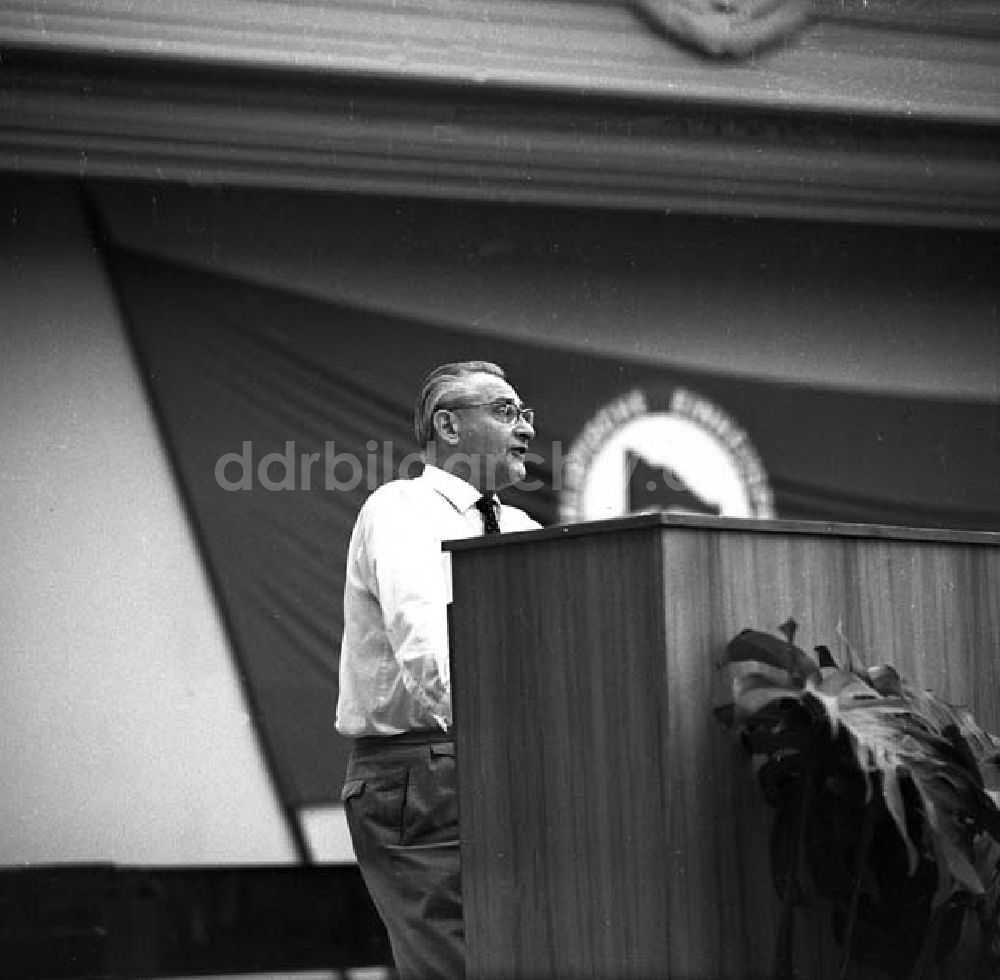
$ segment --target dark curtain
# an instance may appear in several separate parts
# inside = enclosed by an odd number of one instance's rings
[[[236,650],[257,719],[287,803],[295,806],[336,802],[347,748],[333,729],[344,560],[353,520],[365,496],[415,452],[411,432],[412,399],[422,374],[442,361],[471,358],[496,359],[537,414],[540,490],[506,496],[546,525],[559,517],[551,465],[554,444],[569,446],[598,408],[636,386],[664,392],[683,385],[722,407],[749,435],[769,474],[777,517],[1000,530],[997,405],[834,391],[663,368],[638,359],[624,361],[537,344],[524,344],[317,300],[108,246],[109,265]]]

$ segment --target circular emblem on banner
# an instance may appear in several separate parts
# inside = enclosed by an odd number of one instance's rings
[[[604,519],[653,510],[671,513],[753,518],[774,518],[773,498],[764,467],[746,432],[722,409],[708,399],[688,389],[678,387],[664,396],[635,389],[603,406],[584,427],[564,460],[560,493],[560,518],[565,521]]]

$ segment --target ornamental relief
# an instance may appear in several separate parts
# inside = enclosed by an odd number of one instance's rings
[[[744,58],[784,40],[804,25],[810,14],[809,0],[611,0],[633,10],[655,30],[670,39],[715,57]]]

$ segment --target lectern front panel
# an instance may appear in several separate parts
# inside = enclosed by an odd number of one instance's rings
[[[470,977],[743,979],[771,976],[780,910],[768,856],[770,819],[747,758],[715,721],[712,708],[728,698],[728,683],[719,665],[727,642],[746,626],[774,633],[790,616],[799,623],[798,645],[824,644],[843,657],[845,645],[870,662],[891,662],[914,682],[949,700],[968,703],[984,728],[1000,730],[1000,536],[905,532],[820,525],[641,518],[452,544],[452,674],[461,806],[463,876]],[[797,965],[812,980],[834,980],[840,956],[821,916],[802,916],[797,933]]]

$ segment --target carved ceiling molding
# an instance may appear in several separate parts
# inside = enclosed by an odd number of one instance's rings
[[[692,40],[704,34],[707,49],[726,47],[725,35],[731,35],[730,47],[749,49],[793,32],[807,21],[848,23],[856,27],[995,38],[1000,34],[1000,9],[994,0],[505,0],[501,5],[494,0],[300,0],[293,4],[279,0],[164,0],[5,0],[0,11],[0,42],[89,49],[99,45],[107,52],[142,46],[165,55],[175,46],[201,38],[221,52],[229,48],[249,59],[268,47],[267,32],[271,33],[275,49],[291,40],[322,42],[332,31],[342,28],[363,33],[365,24],[400,39],[407,33],[414,39],[437,22],[450,21],[467,29],[477,24],[492,33],[519,26],[542,30],[563,27],[569,39],[583,40],[588,29],[628,29],[620,18],[617,23],[602,15],[599,8],[621,8],[635,20],[667,37]],[[244,44],[256,40],[256,52]]]
[[[367,0],[5,0],[0,6],[0,169],[102,178],[160,180],[711,213],[994,228],[1000,223],[1000,2],[991,0]],[[708,40],[689,35],[710,21]]]
[[[714,214],[998,229],[1000,225],[1000,128],[986,124],[681,101],[669,104],[582,95],[552,99],[533,93],[424,84],[309,78],[295,73],[225,70],[164,63],[153,66],[114,59],[20,55],[6,58],[0,100],[0,170],[97,178],[239,185],[308,190]]]
[[[0,5],[0,65],[6,52],[33,51],[290,71],[339,77],[371,77],[573,93],[584,92],[669,100],[700,99],[800,106],[821,110],[889,112],[999,120],[1000,109],[1000,4],[995,0],[295,0],[5,0]],[[724,54],[727,46],[744,54],[742,60],[710,58],[694,48],[714,45]]]

